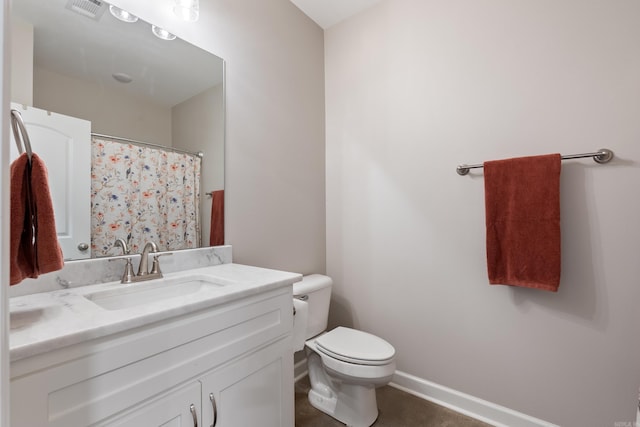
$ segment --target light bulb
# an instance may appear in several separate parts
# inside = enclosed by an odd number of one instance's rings
[[[140,19],[136,16],[122,9],[116,7],[110,4],[109,9],[111,14],[116,18],[124,22],[130,23],[134,23]]]
[[[173,40],[177,37],[166,30],[162,28],[152,25],[152,31],[154,35],[161,39],[166,40]]]

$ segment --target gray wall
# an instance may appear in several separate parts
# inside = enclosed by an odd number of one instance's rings
[[[140,97],[135,97],[123,90],[115,90],[105,91],[98,84],[56,73],[42,68],[36,67],[33,71],[33,107],[91,121],[91,132],[115,136],[123,136],[134,140],[145,141],[167,146],[172,146],[172,112],[170,107],[162,106]],[[95,98],[96,92],[101,94],[99,104]]]
[[[351,324],[388,339],[397,348],[399,370],[563,426],[600,427],[634,421],[640,378],[640,284],[640,166],[640,24],[640,2],[623,0],[506,1],[502,0],[389,0],[326,31],[325,40],[327,128],[327,272],[335,281],[331,323]],[[594,151],[602,147],[612,148],[618,157],[608,165],[596,165],[591,159],[563,161],[561,192],[562,228],[562,277],[559,293],[488,285],[485,262],[484,191],[481,170],[463,178],[455,173],[456,164],[554,152],[566,154]]]
[[[288,0],[200,0],[200,20],[193,24],[179,22],[170,12],[172,3],[168,0],[118,0],[113,3],[165,28],[181,37],[218,55],[226,60],[226,144],[225,151],[226,239],[233,247],[234,262],[305,273],[325,272],[324,92],[323,31]]]

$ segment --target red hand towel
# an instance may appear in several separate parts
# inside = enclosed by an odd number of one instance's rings
[[[24,278],[31,277],[35,271],[35,254],[31,243],[33,235],[33,224],[31,224],[32,197],[29,183],[30,177],[28,166],[28,157],[25,153],[11,163],[10,172],[10,285],[19,284]]]
[[[39,275],[62,269],[64,265],[63,253],[58,240],[55,224],[55,219],[48,179],[48,173],[45,164],[35,152],[32,156],[32,164],[31,185],[35,209],[34,215],[36,227],[34,243],[36,250],[36,256],[38,271]]]
[[[42,274],[58,270],[64,266],[62,250],[59,245],[55,225],[55,220],[48,182],[48,177],[45,164],[36,154],[32,154],[32,165],[28,167],[28,156],[23,154],[11,164],[10,207],[10,286],[19,283],[26,278],[35,278]]]
[[[210,246],[215,246],[224,245],[224,190],[212,191],[212,206],[211,219],[210,242]]]
[[[560,210],[560,197],[559,193],[560,181],[561,159],[559,154],[545,155],[484,162],[485,190],[487,266],[490,284],[502,284],[541,289],[556,292],[559,286],[561,261]]]

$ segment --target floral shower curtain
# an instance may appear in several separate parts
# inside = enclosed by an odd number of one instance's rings
[[[200,243],[199,204],[201,159],[197,156],[96,138],[92,139],[92,235],[91,244],[93,256],[119,255],[118,248],[114,248],[115,239],[121,238],[128,242],[132,253],[139,253],[147,242],[154,241],[161,251],[199,247]]]

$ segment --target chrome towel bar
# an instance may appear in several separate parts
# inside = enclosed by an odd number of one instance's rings
[[[28,161],[31,165],[32,153],[33,155],[30,139],[21,114],[17,109],[11,109],[11,124],[14,135],[14,137],[19,153],[21,154],[26,151],[28,157]]]
[[[597,152],[567,155],[560,156],[562,160],[593,157],[594,161],[601,164],[609,162],[614,156],[613,150],[606,149],[599,149]],[[456,167],[457,173],[462,176],[468,174],[470,169],[483,168],[483,164],[478,164],[470,165],[462,164]]]

